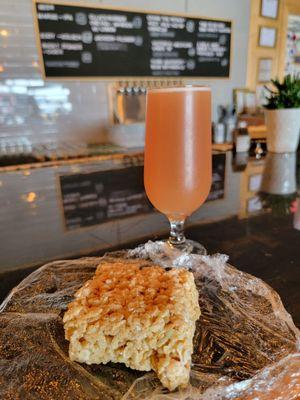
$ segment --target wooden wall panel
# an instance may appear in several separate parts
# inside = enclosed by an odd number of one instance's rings
[[[263,17],[260,15],[261,5],[261,0],[252,0],[251,5],[250,27],[248,51],[247,87],[252,90],[255,90],[258,83],[258,63],[260,58],[270,58],[273,60],[272,67],[272,77],[276,77],[279,73],[279,53],[281,48],[283,37],[285,36],[285,32],[282,28],[281,22],[284,5],[284,0],[279,0],[278,19],[272,19]],[[259,47],[259,32],[261,26],[266,27],[272,27],[277,29],[277,37],[276,44],[274,48]]]

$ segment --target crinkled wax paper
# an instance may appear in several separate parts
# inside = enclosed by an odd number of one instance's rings
[[[248,274],[239,271],[227,263],[227,257],[223,255],[204,256],[184,254],[170,249],[162,242],[149,242],[133,250],[107,254],[105,258],[146,258],[165,267],[186,267],[193,271],[199,294],[199,300],[202,314],[198,322],[194,339],[194,350],[190,384],[186,389],[170,393],[161,386],[154,373],[144,373],[131,370],[120,364],[95,365],[89,366],[72,362],[68,359],[68,343],[64,338],[62,317],[76,290],[92,276],[101,258],[84,258],[76,260],[58,261],[45,265],[33,273],[14,289],[1,306],[0,321],[0,399],[14,399],[61,400],[65,399],[132,400],[169,400],[173,399],[192,400],[225,400],[229,399],[258,400],[300,400],[300,332],[294,325],[290,316],[285,310],[277,293],[262,281]]]

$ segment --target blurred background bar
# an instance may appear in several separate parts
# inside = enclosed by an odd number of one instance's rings
[[[213,101],[213,184],[207,201],[187,222],[194,235],[199,224],[215,224],[215,239],[203,237],[198,239],[212,251],[234,252],[225,242],[220,221],[230,221],[228,235],[265,218],[270,218],[269,222],[256,224],[264,235],[266,247],[270,246],[270,224],[286,226],[289,232],[281,240],[299,234],[300,224],[298,141],[292,149],[268,152],[268,131],[264,110],[266,90],[272,79],[300,73],[300,0],[188,0],[144,1],[126,0],[72,1],[69,6],[54,5],[46,1],[34,4],[29,0],[1,0],[0,18],[0,273],[6,279],[5,290],[32,269],[50,260],[94,254],[168,234],[168,223],[164,216],[156,212],[146,198],[143,185],[143,160],[146,94],[148,89],[193,84],[211,86]],[[251,246],[251,232],[245,228],[244,244]],[[286,135],[289,117],[285,117],[279,131]],[[261,253],[261,257],[268,257],[270,250]]]

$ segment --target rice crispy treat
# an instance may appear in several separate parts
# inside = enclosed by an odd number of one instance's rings
[[[104,262],[99,265],[92,280],[87,281],[82,288],[77,291],[74,301],[70,303],[63,319],[66,339],[70,341],[69,350],[70,359],[82,363],[93,364],[113,362],[118,363],[124,363],[127,367],[142,371],[154,370],[163,385],[170,390],[188,384],[193,348],[193,337],[195,330],[195,323],[201,314],[198,302],[198,294],[195,284],[193,274],[185,269],[172,269],[167,271],[159,266],[144,262],[140,260],[127,260],[115,259],[114,262]]]

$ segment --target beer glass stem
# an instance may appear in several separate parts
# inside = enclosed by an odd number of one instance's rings
[[[180,220],[173,220],[169,219],[170,225],[170,229],[169,244],[172,246],[177,247],[181,247],[185,244],[186,240],[184,233],[184,225],[185,221],[184,219]]]
[[[207,253],[206,249],[199,243],[191,240],[187,240],[184,234],[184,229],[185,219],[176,220],[172,219],[169,219],[170,225],[170,235],[168,241],[169,246],[173,248],[182,251],[180,252],[191,253],[201,255],[206,255]]]

